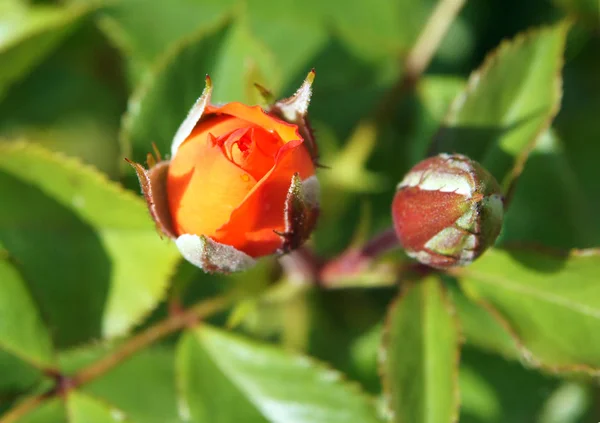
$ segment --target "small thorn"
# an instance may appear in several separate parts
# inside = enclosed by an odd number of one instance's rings
[[[211,78],[207,73],[205,77],[205,82],[206,88],[212,88],[212,82]]]
[[[316,72],[314,68],[312,68],[309,72],[306,78],[306,82],[307,82],[312,85],[313,82],[315,78],[316,74]]]

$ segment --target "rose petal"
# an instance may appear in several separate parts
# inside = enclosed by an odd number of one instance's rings
[[[295,140],[301,140],[297,126],[284,121],[268,114],[259,106],[248,107],[248,106],[238,102],[232,102],[219,107],[209,105],[206,109],[206,113],[227,114],[242,119],[266,130],[270,132],[277,133],[285,143]]]
[[[220,145],[223,152],[232,162],[253,176],[256,180],[260,180],[271,170],[274,165],[277,153],[284,144],[281,138],[258,127],[252,126],[248,128],[242,128],[220,138],[216,142]]]
[[[169,200],[169,207],[173,221],[175,230],[177,234],[189,233],[200,234],[211,236],[220,227],[229,221],[231,213],[246,197],[257,181],[249,174],[228,160],[223,154],[219,146],[206,141],[190,139],[180,146],[177,159],[172,161],[169,170],[167,185]]]
[[[242,271],[250,268],[256,264],[256,261],[246,254],[228,245],[224,245],[216,242],[208,237],[189,234],[183,234],[176,239],[176,244],[183,257],[191,263],[207,272],[219,272],[224,273]]]
[[[284,232],[285,228],[284,213],[285,202],[292,177],[297,171],[302,181],[314,175],[315,170],[309,152],[305,149],[301,140],[296,140],[288,143],[279,151],[275,165],[267,175],[255,185],[244,201],[233,212],[229,221],[216,231],[215,240],[226,244],[232,245],[254,257],[271,254],[281,246],[282,240],[274,231]]]

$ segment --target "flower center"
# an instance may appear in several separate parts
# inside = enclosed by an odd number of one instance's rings
[[[224,156],[231,162],[246,172],[258,181],[264,177],[274,165],[277,153],[284,144],[278,134],[269,132],[261,128],[252,125],[251,127],[241,128],[216,138],[209,134],[209,138],[213,145],[219,146]]]

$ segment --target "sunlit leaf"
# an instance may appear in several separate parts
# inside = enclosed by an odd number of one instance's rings
[[[485,304],[517,340],[522,357],[533,364],[557,371],[574,371],[578,370],[596,372],[600,371],[600,285],[597,278],[600,273],[600,252],[593,250],[584,250],[563,256],[523,249],[491,250],[471,265],[457,272],[463,287],[470,297]]]
[[[434,142],[433,148],[437,151],[462,153],[482,163],[505,187],[515,176],[538,136],[548,127],[559,107],[561,96],[561,70],[563,62],[563,52],[568,25],[563,22],[553,26],[520,34],[514,39],[501,44],[470,77],[467,86],[456,98]]]
[[[457,287],[453,286],[448,289],[455,306],[460,323],[461,329],[466,342],[479,348],[495,352],[500,354],[507,358],[514,358],[518,357],[518,350],[514,341],[506,330],[485,308],[468,298]]]
[[[127,423],[128,421],[122,411],[87,395],[72,390],[67,396],[66,403],[67,412],[69,419],[69,423],[107,423],[120,422]]]
[[[455,422],[458,416],[458,379],[459,331],[453,306],[450,302],[439,278],[429,277],[406,288],[389,310],[384,335],[380,364],[390,420],[394,422],[417,422],[432,423]]]
[[[175,247],[158,237],[143,201],[132,193],[126,192],[91,169],[74,160],[55,155],[35,146],[18,143],[14,144],[0,144],[0,191],[12,206],[0,208],[0,241],[19,264],[21,274],[32,294],[36,298],[58,344],[65,345],[76,343],[101,335],[112,336],[123,334],[154,308],[164,294],[170,275],[179,256]],[[68,298],[69,307],[64,306]]]
[[[327,369],[307,358],[290,354],[272,346],[262,345],[219,330],[204,326],[185,335],[179,346],[177,357],[177,378],[183,402],[182,407],[193,421],[245,422],[249,423],[258,422],[280,423],[295,422],[362,423],[379,422],[373,405],[356,387],[341,379],[341,375],[333,370]]]

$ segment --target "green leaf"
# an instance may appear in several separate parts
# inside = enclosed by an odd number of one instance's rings
[[[3,253],[0,245],[0,296],[0,349],[10,353],[37,367],[44,368],[53,367],[53,349],[50,337],[26,284],[16,268],[5,258],[1,257]]]
[[[4,0],[0,6],[0,26],[2,30],[0,34],[0,61],[2,65],[0,69],[0,100],[2,99],[7,88],[25,74],[55,48],[65,37],[71,33],[82,20],[95,8],[77,6],[66,8],[62,8],[51,6],[32,6],[28,7],[18,0]]]
[[[432,146],[437,152],[455,152],[464,154],[480,162],[506,187],[516,175],[537,138],[549,125],[559,108],[561,96],[561,73],[565,40],[569,26],[564,22],[557,25],[521,34],[514,39],[501,44],[470,77],[467,86],[456,98]]]
[[[67,411],[69,418],[69,423],[100,423],[121,422],[128,423],[124,415],[120,410],[101,402],[96,399],[84,394],[72,390],[67,396],[66,405]]]
[[[516,358],[519,354],[518,350],[513,339],[503,326],[483,307],[475,302],[466,297],[462,291],[454,286],[449,288],[453,304],[455,305],[460,324],[461,329],[466,342],[479,348],[495,352],[500,354],[507,358]]]
[[[128,61],[137,77],[141,76],[163,52],[182,39],[197,31],[206,31],[214,27],[215,22],[222,22],[233,10],[237,0],[224,0],[220,1],[204,0],[173,0],[167,3],[162,1],[150,0],[126,0],[113,2],[106,9],[99,21],[101,27],[106,34],[121,51]]]
[[[93,25],[83,25],[74,36],[70,37],[24,79],[13,85],[0,105],[0,136],[10,140],[24,138],[34,141],[51,150],[78,157],[117,178],[123,161],[119,151],[118,132],[127,94],[122,91],[122,82],[108,63],[104,71],[98,73],[98,59],[105,63],[117,59],[114,51]]]
[[[247,103],[256,103],[258,92],[253,84],[257,82],[269,87],[277,88],[277,79],[271,56],[252,36],[245,25],[234,22],[208,34],[203,32],[185,41],[166,53],[159,61],[158,65],[138,88],[131,98],[124,120],[121,137],[125,151],[133,150],[133,160],[144,161],[153,141],[161,152],[169,152],[174,134],[192,106],[202,92],[205,82],[204,74],[213,75],[213,89],[212,103],[238,100]]]
[[[497,243],[503,244],[518,243],[534,243],[559,249],[586,248],[596,246],[600,237],[600,220],[594,215],[590,196],[586,196],[578,177],[565,155],[563,145],[553,131],[546,131],[538,140],[534,149],[528,159],[527,164],[518,182],[513,198],[505,215],[502,233]]]
[[[555,371],[583,371],[600,372],[600,285],[597,278],[600,273],[600,252],[596,250],[576,251],[567,256],[553,255],[532,250],[520,249],[501,250],[493,249],[471,265],[456,272],[465,291],[472,298],[486,305],[515,338],[518,343],[522,358],[536,365]]]
[[[16,423],[65,423],[69,422],[63,400],[60,398],[56,397],[43,402],[37,407],[16,421]],[[26,401],[27,397],[23,400]]]
[[[177,393],[175,383],[175,357],[173,348],[159,347],[151,347],[143,350],[110,371],[81,388],[82,392],[113,405],[135,422],[152,423],[175,423],[184,421],[178,413]],[[73,374],[79,369],[110,353],[113,349],[97,346],[88,346],[63,353],[60,357],[61,366],[63,371],[68,374]]]
[[[52,154],[37,146],[17,143],[13,144],[0,144],[0,186],[9,206],[0,209],[0,241],[19,265],[20,272],[50,325],[57,345],[68,345],[99,336],[116,336],[126,332],[156,306],[165,293],[170,275],[179,256],[175,247],[160,239],[155,230],[144,203],[140,198],[123,190],[90,168],[83,166],[77,161]]]
[[[386,57],[397,57],[401,54],[406,53],[416,40],[436,2],[431,0],[417,2],[409,0],[381,0],[348,2],[341,0],[336,0],[325,2],[317,2],[312,6],[320,11],[324,17],[331,21],[349,47],[358,54],[369,59],[376,59]]]
[[[383,350],[380,356],[381,373],[386,392],[388,410],[393,422],[415,422],[432,423],[455,422],[458,417],[458,393],[459,331],[454,309],[438,277],[431,277],[410,285],[389,309],[383,341]]]
[[[434,75],[430,76],[425,75],[418,83],[416,89],[419,111],[416,121],[416,126],[408,144],[410,163],[415,164],[426,158],[428,146],[448,111],[453,99],[465,88],[466,81],[461,78]]]
[[[357,388],[342,380],[340,374],[315,363],[306,357],[293,355],[271,346],[259,344],[213,328],[203,327],[187,333],[180,342],[177,355],[177,372],[179,389],[182,395],[182,408],[193,421],[208,422],[255,422],[284,423],[293,421],[299,423],[327,423],[379,422],[372,404]]]
[[[71,389],[64,398],[58,397],[42,401],[39,405],[19,419],[15,422],[22,423],[95,423],[128,422],[124,413],[113,406],[102,402],[97,399]]]
[[[299,2],[295,0],[279,0],[275,2],[271,0],[251,0],[248,7],[244,12],[244,16],[252,32],[273,54],[281,71],[286,86],[297,83],[293,78],[306,74],[308,70],[314,66],[312,62],[313,57],[327,43],[329,36],[327,29],[324,24],[323,17],[319,12],[319,7],[326,3],[317,1],[313,6],[307,1]]]
[[[600,3],[596,0],[553,0],[553,3],[591,25],[598,27],[599,23],[600,9]]]
[[[0,350],[0,373],[2,376],[0,379],[0,404],[2,403],[3,395],[9,395],[17,393],[21,393],[29,389],[41,380],[42,374],[40,370],[19,359],[12,354]]]
[[[586,400],[591,394],[592,386],[585,387],[583,383],[576,385],[572,382],[560,380],[526,367],[516,361],[507,361],[496,355],[488,354],[468,347],[462,351],[460,375],[461,397],[461,423],[523,423],[527,422],[546,423],[554,423],[597,422],[592,416],[583,416],[590,407]]]

